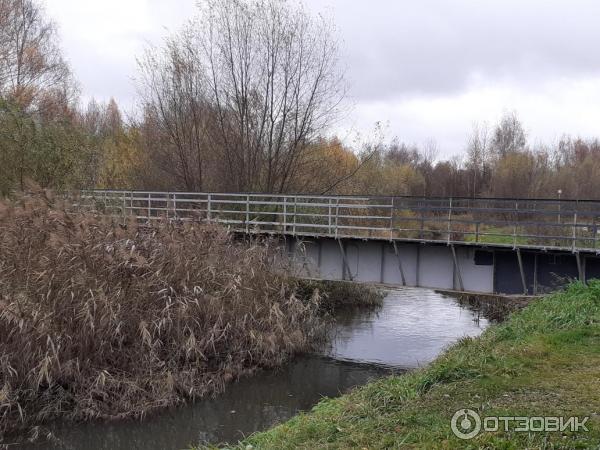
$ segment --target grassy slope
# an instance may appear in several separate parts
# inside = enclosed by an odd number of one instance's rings
[[[479,338],[462,340],[427,368],[402,376],[391,377],[374,382],[336,399],[324,399],[311,412],[300,415],[269,431],[252,436],[239,446],[246,449],[250,445],[256,448],[387,448],[392,447],[419,448],[597,448],[600,444],[600,316],[600,282],[592,282],[590,286],[573,285],[565,292],[555,294],[538,301],[513,316],[504,324],[492,327]],[[453,436],[450,427],[450,418],[457,409],[471,407],[486,416],[591,416],[588,433],[484,433],[469,441],[463,441]]]

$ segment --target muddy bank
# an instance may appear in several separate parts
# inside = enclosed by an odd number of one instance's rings
[[[511,296],[491,294],[486,294],[451,291],[437,290],[435,291],[456,299],[459,304],[476,312],[490,321],[497,323],[505,320],[514,312],[521,310],[541,297],[529,296]]]

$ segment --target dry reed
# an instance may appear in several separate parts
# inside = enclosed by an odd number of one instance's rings
[[[294,281],[268,269],[273,254],[268,244],[237,243],[222,228],[191,223],[175,224],[162,220],[143,227],[132,220],[124,224],[115,219],[90,212],[72,212],[47,192],[0,203],[0,434],[57,418],[77,419],[138,417],[156,409],[221,390],[226,382],[261,367],[277,366],[294,353],[310,349],[323,334],[318,294],[298,297]]]

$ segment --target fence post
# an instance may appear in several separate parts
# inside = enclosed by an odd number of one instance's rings
[[[331,198],[329,198],[328,201],[328,234],[331,235],[332,217],[332,213]]]
[[[294,237],[296,235],[296,231],[297,211],[297,198],[295,195],[294,200],[294,206],[293,225],[293,233]]]
[[[165,210],[166,218],[169,219],[169,208],[170,198],[170,193],[168,192],[163,195],[163,198],[165,198]]]
[[[337,197],[336,200],[336,206],[335,225],[335,236],[337,239],[338,235],[338,228],[339,210],[339,197]]]
[[[392,197],[390,212],[390,240],[393,240],[394,234],[394,223],[393,218],[394,220],[395,202],[395,197]]]
[[[577,211],[575,211],[574,214],[573,222],[572,227],[572,249],[574,252],[576,247],[577,227]]]
[[[176,220],[178,219],[177,206],[177,200],[176,193],[173,193],[173,215]]]
[[[126,208],[126,195],[124,191],[122,194],[122,217],[123,223],[125,222]]]
[[[419,239],[422,240],[424,239],[424,213],[425,203],[423,202],[418,202],[417,205],[420,205],[420,218],[421,216],[420,224]]]
[[[596,216],[594,211],[593,220],[593,225],[592,229],[593,235],[593,248],[596,249],[597,241],[597,233]]]
[[[246,197],[246,216],[245,220],[246,224],[246,233],[249,234],[249,230],[250,210],[250,197],[248,194]]]
[[[518,212],[517,214],[518,206],[518,202],[515,202],[514,224],[513,229],[513,248],[516,248],[517,244],[516,240],[517,230],[517,220]]]
[[[148,196],[147,203],[147,218],[148,222],[150,221],[151,213],[151,193],[148,193],[147,196]]]
[[[284,196],[283,213],[283,233],[286,234],[287,230],[287,196]]]
[[[210,195],[209,193],[207,196],[207,221],[210,223],[212,219],[212,210],[211,212],[212,207],[211,203],[212,197],[211,193]]]
[[[449,199],[448,222],[447,227],[447,240],[448,244],[450,244],[451,238],[451,226],[452,208],[452,204],[453,200],[451,196]]]

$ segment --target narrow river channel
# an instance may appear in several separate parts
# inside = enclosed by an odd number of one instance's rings
[[[46,448],[86,450],[157,450],[184,449],[200,443],[236,442],[247,435],[267,428],[313,406],[324,396],[332,397],[381,376],[418,367],[429,363],[447,346],[463,336],[478,336],[489,323],[476,313],[462,307],[453,299],[430,290],[403,288],[389,291],[381,308],[374,312],[348,311],[338,316],[335,334],[330,345],[319,354],[300,357],[279,370],[263,372],[230,385],[222,395],[170,410],[142,421],[130,421],[115,423],[96,423],[80,425],[58,425],[50,428],[60,443],[49,447],[48,443],[30,446],[35,449]]]

